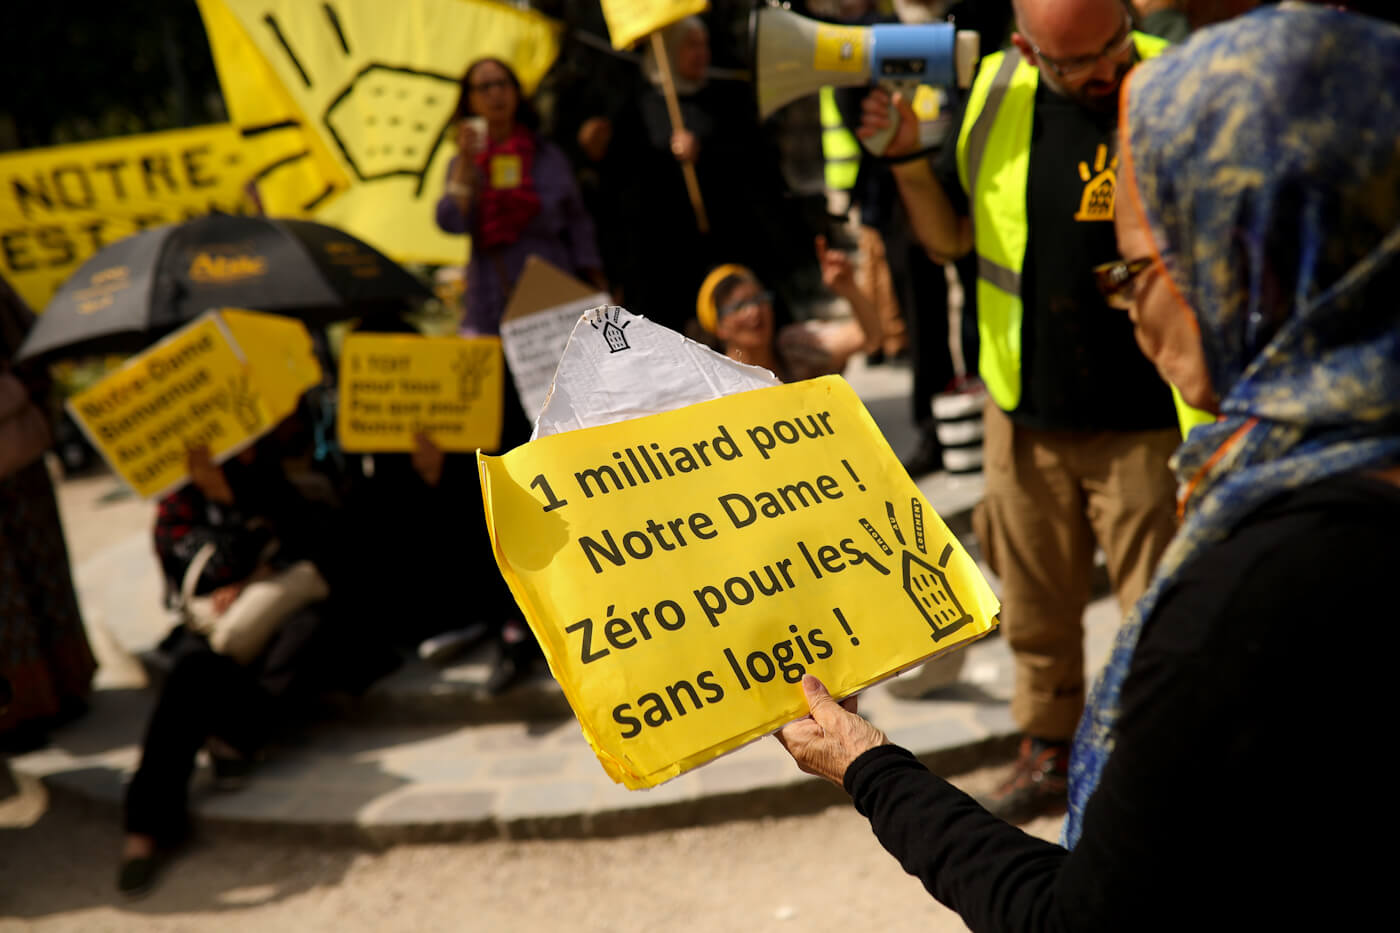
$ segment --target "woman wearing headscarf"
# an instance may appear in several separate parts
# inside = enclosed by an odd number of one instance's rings
[[[8,683],[8,700],[0,696],[0,753],[28,751],[46,744],[48,731],[84,710],[96,664],[88,643],[73,586],[62,526],[52,483],[42,455],[53,439],[43,400],[47,394],[47,378],[31,368],[13,370],[8,362],[33,323],[32,315],[4,281],[0,279],[0,680]]]
[[[1389,906],[1389,857],[1379,856],[1394,836],[1387,782],[1363,758],[1368,744],[1388,739],[1397,643],[1392,585],[1400,524],[1400,109],[1400,30],[1364,16],[1286,3],[1201,32],[1188,44],[1138,68],[1123,88],[1116,229],[1123,260],[1097,271],[1106,294],[1128,306],[1143,351],[1192,404],[1217,411],[1217,422],[1193,429],[1175,457],[1183,522],[1147,592],[1127,618],[1074,739],[1064,847],[1037,840],[996,819],[832,699],[815,679],[804,684],[813,714],[779,735],[803,768],[843,784],[888,850],[974,930],[1355,929],[1373,925]],[[1329,787],[1320,767],[1357,757],[1363,780],[1345,792]]]

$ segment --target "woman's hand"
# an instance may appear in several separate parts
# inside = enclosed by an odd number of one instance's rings
[[[676,159],[681,162],[694,162],[698,159],[699,142],[695,134],[687,130],[679,130],[674,132],[671,138],[671,150]]]
[[[885,734],[855,713],[856,703],[854,696],[839,704],[816,677],[805,674],[802,684],[810,710],[809,716],[786,725],[776,733],[777,739],[792,756],[802,771],[822,777],[842,787],[847,767],[864,751],[890,743]]]
[[[435,445],[426,435],[421,432],[415,435],[415,447],[412,453],[412,465],[427,485],[434,488],[439,484],[443,472],[445,457],[443,450]]]
[[[242,581],[217,588],[210,594],[215,616],[221,616],[225,613],[241,594],[249,581]]]
[[[825,236],[819,234],[816,238],[816,251],[820,266],[823,284],[831,291],[839,296],[849,298],[850,294],[857,290],[854,267],[847,255],[841,250],[829,248]]]
[[[213,462],[209,449],[205,444],[187,449],[187,463],[191,481],[207,499],[226,505],[233,504],[233,493],[222,468]]]
[[[591,117],[581,125],[577,135],[577,141],[581,151],[593,162],[599,162],[605,157],[611,139],[612,129],[610,121],[604,117]]]

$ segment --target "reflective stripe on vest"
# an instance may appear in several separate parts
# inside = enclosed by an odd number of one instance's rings
[[[859,169],[860,147],[856,138],[843,124],[832,86],[821,87],[819,98],[822,129],[822,148],[825,165],[825,184],[827,189],[837,191],[849,190],[854,187]]]
[[[978,258],[977,307],[980,342],[978,369],[991,397],[1004,410],[1013,411],[1021,401],[1022,307],[1022,273],[1028,236],[1026,204],[1034,104],[1039,72],[1013,50],[993,53],[984,59],[971,89],[957,143],[958,171],[971,206],[975,249]],[[1152,58],[1168,46],[1164,40],[1134,32],[1134,39],[1139,58]]]

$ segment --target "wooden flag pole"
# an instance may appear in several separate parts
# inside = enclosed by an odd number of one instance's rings
[[[652,49],[662,81],[662,88],[674,133],[685,129],[667,52],[660,31],[651,33]],[[696,218],[697,225],[701,233],[709,233],[709,224],[693,162],[682,162],[682,168],[688,192]]]

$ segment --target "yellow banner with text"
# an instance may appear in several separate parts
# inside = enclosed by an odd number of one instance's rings
[[[352,334],[345,339],[341,350],[337,430],[342,449],[353,452],[411,452],[420,433],[443,451],[497,450],[502,429],[504,369],[500,338],[429,337],[408,335]]]

